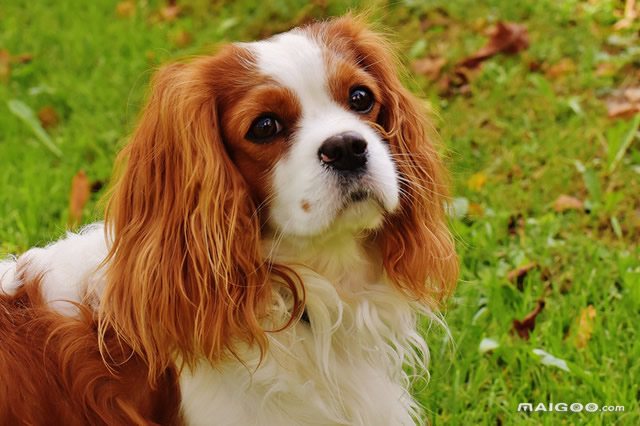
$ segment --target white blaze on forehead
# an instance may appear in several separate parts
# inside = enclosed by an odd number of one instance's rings
[[[329,94],[325,60],[322,51],[322,46],[315,40],[304,33],[293,31],[275,36],[267,40],[249,44],[249,48],[255,53],[258,67],[260,72],[271,77],[281,85],[290,89],[294,92],[302,106],[303,114],[307,114],[314,110],[314,106],[331,101]]]

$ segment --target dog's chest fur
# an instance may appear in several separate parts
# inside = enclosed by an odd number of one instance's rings
[[[412,425],[420,420],[413,418],[419,411],[407,388],[410,380],[402,367],[408,365],[418,366],[426,355],[426,343],[416,331],[416,315],[406,298],[393,287],[382,282],[384,278],[375,257],[359,244],[339,243],[340,251],[317,253],[280,243],[276,254],[268,240],[265,245],[276,260],[292,266],[303,280],[306,294],[306,313],[310,322],[302,321],[284,331],[269,333],[270,346],[261,364],[258,350],[243,352],[246,365],[231,360],[215,369],[203,363],[195,371],[182,373],[183,414],[189,423],[196,425],[212,424],[241,425]],[[274,312],[271,323],[265,326],[276,329],[287,320],[290,307],[285,296],[274,289]]]

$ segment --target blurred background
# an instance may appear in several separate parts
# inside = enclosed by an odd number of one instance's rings
[[[310,21],[365,9],[395,44],[407,70],[406,86],[431,103],[452,180],[451,226],[455,233],[462,266],[461,281],[445,315],[452,334],[430,329],[431,376],[415,378],[414,390],[433,424],[639,424],[640,342],[638,327],[640,318],[640,146],[638,128],[640,124],[640,5],[633,0],[413,0],[385,1],[217,0],[167,1],[4,0],[0,5],[0,258],[58,238],[67,229],[102,218],[97,202],[109,181],[114,158],[134,126],[152,70],[166,61],[188,55],[210,53],[219,42],[257,40]],[[548,412],[550,403],[598,403],[597,411]],[[519,403],[532,403],[536,413],[518,411]],[[602,411],[603,406],[623,406],[625,411]]]

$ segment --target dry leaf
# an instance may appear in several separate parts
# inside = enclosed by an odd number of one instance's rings
[[[482,189],[485,184],[487,180],[487,176],[484,174],[480,172],[473,175],[469,179],[467,184],[470,189],[475,190],[477,191]]]
[[[161,16],[163,20],[167,22],[171,22],[175,21],[181,12],[181,8],[174,4],[166,7],[161,10]]]
[[[537,315],[541,312],[545,305],[545,301],[539,300],[538,301],[535,309],[530,313],[521,321],[514,319],[513,322],[513,329],[522,339],[529,340],[529,333],[535,329],[535,322]]]
[[[60,121],[60,118],[54,108],[50,106],[46,106],[38,111],[37,116],[41,124],[45,129],[49,129],[54,127],[58,125]]]
[[[428,78],[433,81],[439,77],[441,69],[446,64],[446,59],[442,57],[437,58],[426,58],[414,61],[412,64],[412,68],[416,74],[422,75]]]
[[[589,304],[587,308],[582,310],[579,317],[578,322],[578,327],[574,344],[579,349],[584,347],[588,345],[588,341],[591,339],[593,331],[593,324],[596,317],[596,313],[595,308]]]
[[[169,36],[170,41],[179,48],[183,48],[189,45],[192,41],[192,36],[188,31],[184,30],[179,30]]]
[[[570,58],[565,58],[554,64],[549,67],[545,73],[545,76],[552,78],[562,76],[566,74],[575,72],[576,66],[574,62]]]
[[[629,118],[633,116],[638,112],[640,112],[640,105],[625,101],[611,100],[607,102],[608,118]]]
[[[90,187],[89,180],[86,174],[82,169],[72,179],[69,203],[69,228],[71,229],[80,224],[82,220],[83,212],[84,207],[89,199],[90,193]]]
[[[632,25],[634,20],[638,17],[638,13],[635,8],[636,0],[626,0],[624,14],[624,18],[617,22],[613,27],[616,30],[628,28]]]
[[[0,82],[8,83],[11,72],[11,60],[9,52],[5,49],[0,49]]]
[[[119,17],[123,18],[127,18],[135,16],[136,8],[134,1],[124,1],[116,4],[116,13]]]
[[[12,63],[17,64],[24,64],[28,63],[32,61],[34,56],[32,53],[23,53],[16,55],[12,56],[11,61]]]
[[[640,87],[626,87],[628,88],[618,89],[612,92],[611,96],[607,100],[607,109],[609,118],[627,118],[631,117],[640,111]]]
[[[529,271],[539,266],[536,262],[527,264],[509,272],[507,275],[508,280],[513,283],[515,282],[519,290],[522,290],[522,286],[524,282],[524,278],[525,278]]]
[[[612,76],[616,74],[617,70],[616,66],[611,63],[607,62],[601,62],[596,65],[596,69],[595,72],[596,76],[602,77],[603,76]]]
[[[469,216],[479,217],[483,215],[483,209],[481,205],[476,203],[469,203],[468,210],[468,212],[467,212]]]
[[[473,55],[459,63],[459,67],[471,68],[475,68],[483,61],[500,52],[510,54],[514,54],[528,48],[529,44],[529,38],[526,28],[522,25],[499,21],[494,31],[492,31],[489,42],[477,52]]]
[[[562,194],[556,199],[554,203],[554,208],[556,212],[562,212],[568,210],[583,210],[584,206],[583,201],[575,197],[570,196]]]

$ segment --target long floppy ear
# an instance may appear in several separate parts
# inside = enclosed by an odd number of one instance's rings
[[[383,135],[388,141],[395,165],[400,176],[401,199],[398,211],[389,217],[379,237],[385,270],[393,283],[418,299],[434,307],[448,297],[457,284],[458,272],[458,261],[452,236],[446,225],[445,205],[448,195],[444,169],[438,153],[428,135],[427,128],[428,124],[426,111],[421,104],[403,85],[398,77],[397,68],[389,44],[384,38],[367,29],[363,18],[348,16],[332,22],[330,34],[339,34],[347,40],[346,44],[364,69],[375,77],[381,89],[381,110],[377,122],[383,129]]]
[[[205,57],[188,64],[171,64],[157,72],[152,81],[152,93],[130,142],[119,156],[120,170],[107,207],[106,232],[112,244],[107,261],[106,285],[100,307],[100,328],[102,335],[111,328],[148,363],[151,381],[177,358],[192,366],[200,356],[215,362],[230,352],[235,354],[234,345],[239,342],[258,343],[263,350],[266,338],[259,322],[271,293],[267,280],[267,268],[259,250],[259,222],[248,186],[229,158],[220,135],[216,102],[216,88],[220,83],[221,64],[233,55],[223,52],[214,57]]]

